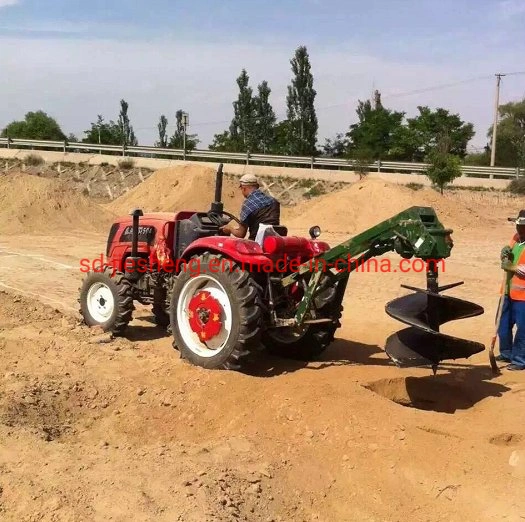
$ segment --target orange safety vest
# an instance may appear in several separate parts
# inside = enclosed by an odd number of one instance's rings
[[[525,278],[521,277],[514,273],[510,281],[509,296],[512,300],[521,301],[525,301]],[[518,260],[513,260],[513,264],[516,265],[525,264],[525,247],[521,253]],[[509,244],[510,248],[513,248],[517,242],[519,238],[518,234],[515,234],[511,240]],[[505,292],[506,283],[501,286],[501,292]]]

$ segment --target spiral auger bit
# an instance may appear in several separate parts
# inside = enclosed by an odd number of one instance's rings
[[[441,295],[441,292],[463,284],[463,281],[443,286],[438,286],[438,270],[435,262],[427,272],[427,288],[423,289],[404,285],[400,286],[415,292],[395,299],[386,304],[385,310],[389,316],[411,326],[393,334],[387,339],[385,350],[387,354],[398,367],[421,367],[430,366],[435,374],[440,363],[444,360],[466,358],[481,352],[486,348],[483,344],[445,334],[440,332],[440,326],[451,321],[477,316],[484,313],[483,307],[471,302],[459,298]]]

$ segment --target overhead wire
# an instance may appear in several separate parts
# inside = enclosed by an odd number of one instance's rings
[[[492,79],[495,75],[483,75],[469,78],[455,82],[446,83],[428,87],[401,92],[388,94],[381,93],[381,99],[396,98],[440,90],[462,85],[482,80]],[[341,103],[324,106],[316,108],[316,112],[336,108],[348,106],[361,98],[353,97]],[[231,123],[232,119],[226,120],[204,121],[190,123],[189,127],[200,127],[214,125],[221,125]],[[509,73],[501,73],[506,76],[525,74],[525,70]],[[135,130],[148,130],[157,129],[158,125],[145,127],[135,128]],[[286,116],[283,110],[275,114],[276,120]],[[259,117],[255,117],[244,120],[247,121],[253,121],[259,119]],[[176,124],[169,124],[166,128],[176,128]]]

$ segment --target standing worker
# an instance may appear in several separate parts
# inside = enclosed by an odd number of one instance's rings
[[[525,364],[525,210],[521,210],[515,221],[516,227],[516,232],[508,245],[501,250],[501,268],[507,272],[506,282],[502,290],[505,294],[498,332],[500,343],[500,355],[496,357],[497,360],[509,363],[506,369],[511,370],[525,370]],[[517,330],[513,340],[513,326],[517,325]]]
[[[244,238],[249,229],[249,239],[254,240],[260,224],[276,225],[280,225],[280,203],[274,198],[262,192],[259,188],[259,184],[257,178],[251,174],[247,174],[241,177],[239,187],[245,199],[240,212],[239,220],[241,224],[236,226],[229,224],[220,228],[223,233],[230,233],[239,238]]]

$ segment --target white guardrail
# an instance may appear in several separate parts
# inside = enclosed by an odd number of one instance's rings
[[[123,156],[133,156],[144,157],[153,159],[163,157],[180,158],[186,160],[217,160],[227,162],[278,164],[282,166],[297,166],[308,165],[312,170],[316,167],[326,169],[353,169],[355,163],[351,160],[323,157],[286,156],[254,153],[242,153],[220,152],[208,150],[199,150],[185,151],[181,149],[171,149],[147,146],[135,147],[55,141],[0,138],[0,147],[19,149],[17,148],[43,149],[47,150],[56,149],[66,153],[93,151],[100,153],[107,152],[118,153]],[[489,167],[462,165],[461,169],[464,176],[477,178],[504,179],[513,179],[523,174],[519,168]],[[402,173],[423,173],[429,164],[421,163],[385,161],[376,161],[366,166],[371,170],[379,172],[386,171]]]

